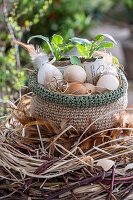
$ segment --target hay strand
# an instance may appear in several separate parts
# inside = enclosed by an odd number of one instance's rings
[[[0,199],[9,198],[15,198],[21,195],[23,199],[42,199],[42,197],[48,200],[53,199],[73,199],[77,200],[91,199],[111,199],[118,200],[125,199],[129,197],[132,199],[133,173],[133,167],[127,167],[133,163],[133,128],[132,115],[128,111],[133,110],[132,108],[127,109],[109,113],[107,114],[116,114],[116,126],[110,129],[95,131],[94,122],[90,123],[85,132],[79,132],[72,126],[67,126],[67,122],[65,119],[61,124],[59,128],[53,121],[48,119],[40,121],[32,117],[29,111],[31,97],[27,95],[20,97],[17,107],[12,105],[12,111],[9,118],[0,126],[0,179],[1,183],[0,188],[1,195]],[[106,172],[100,167],[96,163],[102,159],[109,159],[116,163]],[[9,185],[7,189],[5,187]]]

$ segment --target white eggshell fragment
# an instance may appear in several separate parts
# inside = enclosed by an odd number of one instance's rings
[[[77,82],[84,83],[86,79],[86,73],[84,69],[80,66],[76,65],[71,65],[69,66],[68,66],[66,70],[64,72],[64,79],[69,82]]]
[[[111,169],[111,167],[116,163],[114,161],[107,159],[102,159],[98,161],[97,166],[101,166],[105,171],[109,171],[107,170]]]
[[[112,91],[117,89],[119,86],[119,80],[114,76],[110,74],[105,74],[107,75],[104,75],[101,77],[99,79],[96,86],[102,89],[103,88],[107,89]]]

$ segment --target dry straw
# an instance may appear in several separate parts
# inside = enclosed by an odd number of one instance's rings
[[[63,200],[68,199],[83,200],[87,199],[91,200],[110,199],[118,200],[129,199],[133,199],[132,191],[133,193],[133,116],[129,112],[132,108],[110,113],[107,115],[112,115],[116,120],[115,126],[111,129],[97,131],[93,123],[89,125],[87,129],[83,132],[80,132],[71,125],[67,125],[68,121],[64,119],[58,127],[54,121],[47,119],[39,121],[32,117],[29,111],[31,97],[27,95],[22,97],[17,106],[9,102],[8,102],[12,109],[10,116],[0,125],[0,184],[0,199],[4,199],[8,198],[15,199],[19,198],[24,199],[43,199],[47,200],[54,199],[59,199]]]

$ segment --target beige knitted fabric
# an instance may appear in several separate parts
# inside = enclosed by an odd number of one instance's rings
[[[102,106],[95,107],[75,108],[69,107],[65,105],[52,103],[46,101],[37,96],[33,96],[31,101],[31,105],[30,109],[31,113],[32,116],[38,119],[49,119],[53,120],[58,124],[56,125],[60,125],[61,121],[65,120],[69,120],[68,125],[72,125],[76,128],[83,130],[88,126],[89,118],[90,118],[92,122],[97,119],[101,116],[111,112],[114,110],[123,109],[127,107],[127,94],[125,94],[125,95],[113,103]],[[113,126],[115,122],[113,116],[114,115],[108,115],[99,120],[95,123],[95,125],[98,130],[113,127]]]

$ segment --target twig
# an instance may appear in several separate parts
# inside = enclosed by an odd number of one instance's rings
[[[84,178],[87,178],[86,174],[84,170],[85,169],[81,169],[82,175],[83,173]]]
[[[7,4],[5,0],[3,0],[3,12],[5,19],[5,21],[7,25],[9,31],[12,38],[12,40],[14,40],[15,42],[16,38],[14,34],[13,30],[9,22],[8,21],[8,15],[7,8]],[[17,67],[20,67],[20,59],[18,46],[19,45],[15,44],[16,51],[16,55]]]
[[[124,195],[121,199],[121,200],[125,200],[129,195],[133,193],[133,186],[130,191],[129,189],[129,192]]]
[[[23,193],[20,189],[19,192],[22,197],[21,198],[23,197],[24,199],[28,199],[28,195]]]
[[[34,174],[38,174],[37,175],[43,172],[52,165],[59,160],[61,159],[59,158],[57,159],[51,160],[42,164],[42,165],[35,170]],[[26,188],[26,191],[30,189],[30,186],[34,178],[35,177],[31,177],[24,185],[19,188],[20,189]]]
[[[0,197],[0,199],[5,199],[12,196],[15,192],[16,194],[16,191],[11,192],[10,194]]]
[[[133,179],[128,179],[130,180],[126,179],[124,180],[123,178],[119,178],[119,180],[115,180],[114,178],[114,182],[115,184],[119,184],[124,183],[122,184],[127,183],[133,183]],[[103,180],[102,183],[105,184],[110,184],[111,180]],[[129,176],[129,178],[130,178],[130,177]]]
[[[75,195],[73,191],[71,190],[70,190],[72,195],[74,199],[74,200],[78,200]],[[67,181],[65,176],[63,174],[63,178],[67,186],[69,186],[68,182]]]
[[[46,200],[51,200],[58,196],[60,196],[60,195],[72,190],[73,190],[80,187],[84,185],[86,185],[97,182],[97,183],[102,181],[103,179],[104,181],[105,175],[105,171],[103,171],[102,175],[98,175],[94,177],[88,178],[80,181],[72,185],[68,186],[65,188],[61,189],[57,191],[57,190],[53,192],[54,193],[45,199]],[[110,175],[106,174],[106,177]]]
[[[99,181],[99,185],[105,189],[109,194],[110,191],[104,186],[106,185],[104,185],[100,182]],[[112,194],[111,195],[114,200],[117,200],[115,196]]]
[[[110,200],[110,198],[112,194],[114,184],[115,172],[115,165],[113,165],[112,170],[112,178],[110,187],[110,191],[107,197],[107,200]]]
[[[103,170],[102,176],[98,179],[92,182],[95,184],[100,182],[104,180],[105,176],[105,171]]]
[[[16,105],[10,101],[8,100],[6,100],[0,99],[0,103],[7,104],[9,104],[12,108],[17,109]]]

